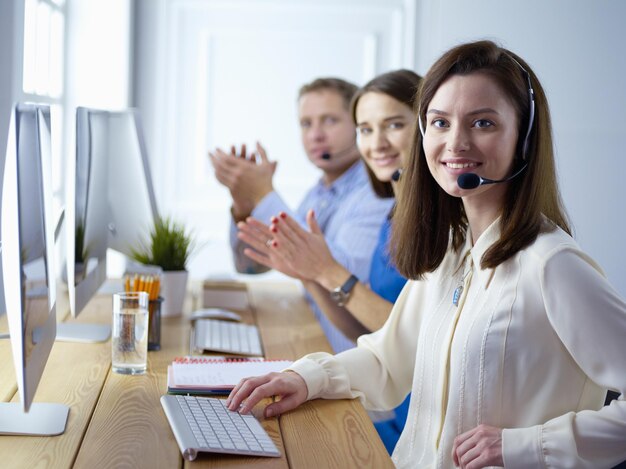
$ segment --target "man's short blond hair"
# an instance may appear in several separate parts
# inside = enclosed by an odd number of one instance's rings
[[[319,91],[329,90],[337,92],[343,99],[346,110],[349,110],[352,99],[358,88],[356,85],[339,78],[328,77],[330,78],[318,78],[309,83],[303,85],[300,89],[298,95],[298,100],[307,93]]]

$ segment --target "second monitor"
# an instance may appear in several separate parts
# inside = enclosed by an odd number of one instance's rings
[[[79,107],[76,116],[76,157],[68,166],[66,202],[67,272],[70,307],[73,316],[77,316],[97,292],[107,277],[106,253],[109,248],[129,256],[148,235],[158,214],[145,143],[138,113],[134,110],[114,112]],[[110,331],[108,325],[106,330],[79,331],[85,341],[107,340]],[[73,340],[77,340],[76,332],[68,331]]]

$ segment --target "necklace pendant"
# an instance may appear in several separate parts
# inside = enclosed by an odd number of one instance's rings
[[[458,307],[460,298],[462,294],[463,290],[463,285],[459,285],[455,290],[453,294],[453,297],[452,302],[454,306]]]

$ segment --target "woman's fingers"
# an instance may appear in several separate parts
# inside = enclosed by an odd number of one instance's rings
[[[473,431],[468,431],[456,437],[453,444],[453,461],[456,466],[460,466],[460,461],[459,456],[463,454],[469,447],[468,440],[473,436]]]
[[[266,253],[268,246],[268,242],[274,238],[268,226],[251,217],[248,217],[245,222],[239,222],[237,225],[238,231],[238,238],[260,251]]]
[[[245,230],[241,228],[237,234],[238,239],[239,239],[261,253],[267,254],[269,249],[266,238],[267,237],[253,231]]]
[[[300,399],[298,395],[292,394],[293,395],[286,396],[266,406],[264,413],[264,417],[267,418],[275,417],[296,408],[304,402],[304,400]]]
[[[306,241],[306,237],[309,233],[304,229],[300,225],[297,221],[284,212],[280,212],[277,218],[276,226],[280,225],[280,229],[295,243],[301,243]]]
[[[273,396],[281,396],[280,401],[268,405],[264,413],[265,416],[270,417],[287,411],[296,407],[306,400],[307,394],[306,384],[301,376],[293,372],[283,372],[281,373],[270,373],[259,377],[247,378],[238,383],[228,397],[226,403],[229,410],[245,414],[249,412],[263,399]]]
[[[243,401],[248,399],[252,392],[259,386],[269,381],[271,378],[270,374],[266,374],[258,377],[245,378],[240,381],[231,392],[228,397],[226,403],[229,410],[234,411],[241,411],[243,408]],[[253,406],[248,407],[252,408]]]
[[[243,252],[245,256],[246,256],[255,262],[271,269],[276,269],[280,270],[274,263],[270,257],[260,254],[253,249],[245,248]]]
[[[285,255],[289,249],[293,244],[293,242],[287,231],[285,230],[284,226],[279,227],[278,225],[279,221],[277,217],[271,217],[271,223],[269,229],[272,236],[276,243],[275,247],[280,249]]]
[[[280,242],[275,233],[272,233],[268,227],[259,221],[249,217],[246,222],[241,222],[237,225],[239,230],[237,234],[238,239],[249,245],[253,249],[245,248],[243,253],[252,260],[268,267],[280,270],[288,275],[292,275],[285,271],[284,267],[281,263],[284,258],[287,244],[283,238]],[[280,244],[283,248],[280,252],[276,249]]]
[[[270,226],[267,225],[263,223],[257,219],[252,217],[248,217],[245,222],[249,227],[258,231],[264,235],[270,237],[271,237]]]
[[[453,446],[453,458],[455,465],[465,469],[476,469],[488,466],[503,466],[502,451],[502,438],[501,440],[502,429],[482,424],[460,435],[455,438]]]

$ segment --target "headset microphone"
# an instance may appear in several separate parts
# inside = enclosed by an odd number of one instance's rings
[[[353,143],[348,147],[335,153],[325,152],[321,155],[321,158],[326,161],[331,160],[331,158],[335,158],[339,156],[342,156],[351,152],[355,149],[356,144]]]
[[[402,168],[399,168],[392,174],[391,179],[395,182],[399,181],[400,178],[402,174],[403,170]]]
[[[498,180],[494,180],[482,177],[474,173],[465,173],[460,175],[457,180],[457,185],[462,189],[474,189],[482,185],[493,184],[507,182],[518,176],[520,174],[527,168],[527,162],[521,168],[512,175],[506,178]]]

